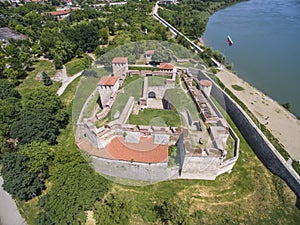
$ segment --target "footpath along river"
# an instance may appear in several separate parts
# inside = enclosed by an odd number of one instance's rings
[[[292,111],[296,116],[300,117],[300,90],[299,86],[300,82],[299,62],[300,54],[300,0],[251,0],[239,3],[219,11],[210,17],[206,30],[202,38],[206,45],[225,54],[228,62],[234,63],[234,69],[240,77],[260,90],[280,103],[284,103],[289,102],[292,107]],[[231,37],[234,44],[230,47],[227,45],[226,40],[228,33]]]

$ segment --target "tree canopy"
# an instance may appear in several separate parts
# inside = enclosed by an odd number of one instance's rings
[[[41,192],[45,187],[44,183],[40,179],[35,173],[29,170],[28,165],[29,158],[17,152],[13,152],[11,153],[5,153],[2,162],[3,165],[1,171],[4,181],[3,188],[15,198],[22,200],[28,200],[36,196],[41,194]]]
[[[23,107],[20,113],[21,115],[19,119],[12,124],[10,131],[12,137],[17,138],[19,143],[29,143],[35,141],[46,141],[51,144],[56,144],[56,138],[59,133],[59,129],[65,127],[68,117],[64,106],[61,101],[56,94],[48,89],[35,89],[23,97],[22,102]]]
[[[86,162],[72,167],[66,165],[61,167],[59,172],[59,176],[53,179],[53,185],[46,195],[41,198],[39,202],[41,209],[39,214],[36,220],[36,224],[46,225],[51,224],[84,224],[86,215],[84,211],[92,209],[93,206],[96,200],[101,200],[106,192],[107,192],[110,186],[109,182],[94,171]]]

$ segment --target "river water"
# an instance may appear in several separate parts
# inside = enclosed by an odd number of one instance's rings
[[[251,1],[242,2],[219,11],[210,17],[206,30],[202,38],[206,45],[225,54],[227,61],[234,64],[234,69],[240,77],[280,103],[291,103],[293,113],[300,117],[300,13],[300,0],[249,0]],[[233,45],[229,47],[226,42],[226,38],[229,33],[233,41]]]

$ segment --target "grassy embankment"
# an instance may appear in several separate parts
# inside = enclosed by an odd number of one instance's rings
[[[75,58],[72,59],[72,60],[65,64],[66,69],[67,73],[67,76],[72,76],[89,67],[91,64],[93,60],[91,57],[85,54],[83,57]]]

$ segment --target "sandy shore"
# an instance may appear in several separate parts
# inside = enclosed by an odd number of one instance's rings
[[[266,126],[279,141],[284,145],[286,149],[290,154],[293,159],[300,160],[300,146],[299,142],[300,138],[300,122],[294,115],[289,112],[284,108],[277,102],[264,94],[234,74],[230,70],[222,69],[217,75],[227,88],[235,94],[252,112],[261,123],[266,125]],[[241,91],[238,91],[232,88],[234,84],[239,85],[245,89]]]

